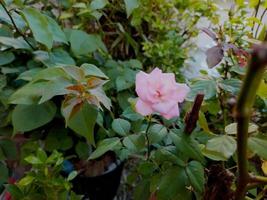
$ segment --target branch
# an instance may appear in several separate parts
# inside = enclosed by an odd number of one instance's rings
[[[253,51],[251,60],[247,70],[246,76],[245,78],[240,92],[235,110],[235,115],[237,123],[237,150],[238,170],[237,187],[235,197],[236,195],[236,200],[243,200],[246,194],[247,186],[250,181],[250,177],[248,171],[247,149],[248,137],[248,125],[257,91],[265,70],[265,66],[267,65],[267,46],[261,45],[263,46],[256,46]]]
[[[201,107],[201,105],[204,99],[204,94],[200,94],[202,93],[196,95],[193,106],[190,112],[186,114],[185,120],[185,124],[186,124],[184,132],[188,134],[191,134],[194,129],[195,129],[197,121],[199,116],[199,112]]]
[[[267,11],[267,7],[266,10],[265,8],[260,18],[261,23],[263,20],[263,18]],[[256,40],[257,38],[259,29],[261,25],[259,24],[258,24],[255,35]]]
[[[263,183],[267,184],[267,177],[261,176],[256,176],[250,175],[250,182],[252,183],[265,184]]]
[[[0,1],[1,6],[2,6],[9,17],[15,29],[19,34],[20,35],[22,36],[25,41],[32,49],[33,50],[35,50],[31,43],[28,41],[26,36],[20,31],[16,25],[16,24],[10,13],[6,7],[3,1],[1,0]]]

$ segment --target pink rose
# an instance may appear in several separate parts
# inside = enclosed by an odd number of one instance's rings
[[[136,91],[139,97],[136,106],[136,111],[144,116],[149,115],[155,112],[158,113],[167,119],[171,119],[171,118],[179,116],[179,110],[178,103],[183,102],[186,96],[190,89],[186,84],[182,84],[176,83],[175,79],[175,75],[172,73],[162,73],[161,69],[156,68],[149,74],[145,73],[141,71],[136,75]]]

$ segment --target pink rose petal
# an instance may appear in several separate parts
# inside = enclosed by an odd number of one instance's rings
[[[165,114],[163,114],[163,117],[167,119],[170,119],[174,117],[178,117],[180,114],[178,106],[178,104],[176,104],[170,111],[169,113]]]
[[[144,116],[149,115],[153,113],[153,111],[150,105],[140,99],[138,99],[136,105],[136,111],[140,114]]]

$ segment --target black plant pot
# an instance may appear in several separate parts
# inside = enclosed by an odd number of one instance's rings
[[[76,194],[85,195],[85,197],[90,199],[91,200],[113,200],[116,195],[117,191],[119,187],[123,168],[123,162],[118,162],[114,168],[100,175],[92,177],[87,177],[82,175],[78,176],[72,181],[73,185],[73,190]]]

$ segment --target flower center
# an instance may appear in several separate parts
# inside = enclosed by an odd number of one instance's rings
[[[160,92],[160,91],[157,90],[156,92],[156,96],[160,98],[162,96]]]

